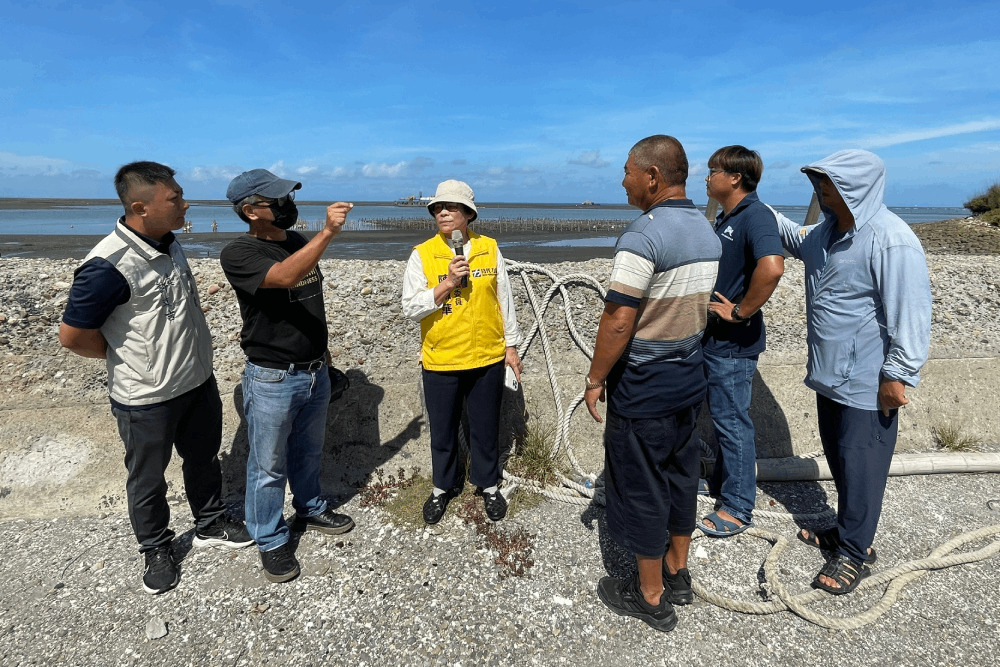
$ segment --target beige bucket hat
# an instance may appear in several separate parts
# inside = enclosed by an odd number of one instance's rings
[[[474,194],[472,189],[467,183],[453,179],[449,179],[440,183],[437,187],[435,194],[428,204],[428,210],[430,213],[430,207],[437,203],[443,202],[450,203],[460,203],[472,210],[473,215],[469,222],[471,222],[478,217],[478,212],[474,200]]]

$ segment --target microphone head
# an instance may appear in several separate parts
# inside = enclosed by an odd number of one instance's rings
[[[463,235],[461,231],[456,229],[452,231],[451,235],[451,239],[453,243],[464,244]]]

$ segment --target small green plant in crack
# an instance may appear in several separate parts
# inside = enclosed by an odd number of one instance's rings
[[[940,448],[946,450],[953,452],[964,452],[975,451],[980,443],[978,439],[970,436],[964,436],[961,431],[960,427],[948,425],[939,425],[932,428],[932,433]]]
[[[360,507],[368,507],[373,506],[384,507],[391,495],[395,495],[399,490],[411,487],[417,479],[419,468],[414,468],[409,479],[403,467],[398,469],[397,475],[389,474],[387,478],[382,468],[376,469],[374,473],[377,481],[373,480],[371,474],[367,477],[365,486],[359,489]]]
[[[504,530],[486,516],[479,498],[471,494],[462,496],[456,513],[465,523],[473,525],[476,532],[488,548],[495,553],[494,563],[498,566],[500,577],[525,577],[533,565],[533,544],[535,536],[519,526],[511,530]]]

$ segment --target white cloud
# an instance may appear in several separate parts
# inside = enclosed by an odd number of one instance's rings
[[[400,176],[408,164],[406,161],[401,161],[394,164],[380,163],[368,163],[363,165],[361,169],[361,174],[367,177],[373,178],[390,177],[396,177]]]
[[[600,157],[600,150],[584,150],[577,157],[568,159],[568,164],[580,165],[595,168],[603,168],[609,166],[610,162]]]
[[[931,139],[1000,129],[1000,119],[987,119],[985,120],[968,122],[948,125],[935,128],[929,128],[906,131],[888,135],[871,137],[861,141],[862,145],[872,148],[880,148]]]
[[[70,171],[73,164],[68,160],[38,155],[20,155],[15,153],[0,151],[0,172],[5,172],[11,175],[48,175]]]
[[[220,180],[230,180],[245,170],[238,167],[230,165],[226,166],[212,165],[207,166],[197,166],[181,176],[200,182]]]
[[[314,166],[301,166],[294,171],[299,175],[308,175],[318,171],[318,167]]]

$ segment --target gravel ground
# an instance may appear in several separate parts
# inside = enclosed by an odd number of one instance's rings
[[[189,515],[180,489],[170,491],[177,555],[182,558],[182,581],[176,590],[152,598],[141,591],[141,563],[120,497],[93,504],[74,503],[61,486],[39,484],[39,505],[57,498],[65,513],[38,513],[29,505],[0,512],[0,664],[477,664],[646,663],[679,664],[864,663],[992,665],[1000,617],[1000,580],[995,559],[936,571],[909,585],[888,613],[859,630],[830,632],[786,612],[763,616],[744,615],[699,600],[679,612],[679,627],[665,638],[636,620],[615,617],[599,602],[594,589],[600,576],[629,574],[632,560],[605,537],[603,510],[546,501],[498,524],[500,538],[457,518],[454,509],[432,530],[395,526],[387,509],[363,504],[354,492],[335,499],[359,524],[351,534],[334,538],[308,533],[297,546],[304,574],[291,584],[272,585],[263,578],[255,551],[192,550]],[[41,424],[81,406],[100,416],[60,427],[83,433],[108,419],[103,364],[66,354],[54,339],[77,259],[9,259],[0,260],[0,433],[32,434],[33,424],[10,424],[29,411]],[[400,261],[324,260],[328,314],[337,365],[372,386],[416,377],[417,326],[398,317]],[[954,220],[924,235],[935,303],[932,349],[933,357],[997,357],[1000,352],[1000,258],[993,243],[1000,231]],[[876,546],[880,557],[876,573],[922,556],[960,532],[1000,523],[1000,475],[979,474],[891,478]],[[710,590],[746,601],[759,601],[766,542],[745,534],[726,540],[699,539],[692,550],[691,573]],[[215,259],[192,261],[214,337],[219,383],[229,386],[240,377],[239,309]],[[805,356],[801,266],[793,260],[768,310],[770,359],[800,359]],[[763,484],[757,507],[811,513],[836,500],[831,483]],[[781,577],[793,592],[804,592],[822,563],[820,553],[795,541],[782,558]],[[573,289],[572,308],[582,335],[592,341],[601,304],[593,290]],[[81,464],[87,450],[63,441],[60,459],[46,459],[39,445],[34,466],[51,482],[60,467]],[[820,602],[819,609],[847,617],[875,603],[883,588]],[[610,261],[593,259],[546,265],[557,274],[587,273],[606,284]],[[20,439],[0,443],[0,502],[10,492],[3,480]],[[560,364],[574,352],[567,333],[553,333],[553,346]],[[529,376],[544,377],[536,343],[525,358]],[[527,569],[523,576],[510,576],[495,561],[504,554]],[[557,302],[545,319],[547,329],[561,332],[562,308]],[[791,536],[793,523],[764,519],[758,525]],[[524,288],[514,280],[521,320],[530,322]],[[517,537],[519,527],[529,536],[519,548],[495,546]],[[1000,452],[997,443],[983,443],[985,451]],[[242,514],[238,497],[231,497],[234,513]],[[537,278],[536,290],[545,291],[548,280]]]
[[[600,576],[630,574],[631,559],[606,538],[603,511],[549,501],[498,524],[508,534],[519,526],[530,534],[532,566],[525,577],[504,577],[474,526],[458,520],[452,508],[436,529],[396,528],[381,509],[350,503],[345,508],[359,523],[352,533],[335,537],[303,536],[297,547],[304,574],[289,584],[275,585],[264,580],[254,551],[191,550],[189,531],[176,542],[183,575],[178,589],[152,598],[137,586],[141,566],[126,517],[118,513],[89,518],[6,521],[0,550],[6,581],[0,607],[0,661],[4,664],[223,664],[227,665],[522,664],[814,664],[979,665],[992,664],[1000,617],[1000,580],[995,559],[933,572],[910,585],[882,618],[857,630],[830,632],[786,612],[762,616],[744,615],[700,601],[680,609],[677,629],[666,638],[638,621],[615,616],[596,598],[595,585]],[[890,478],[881,530],[876,542],[880,557],[876,572],[922,556],[964,529],[1000,521],[997,511],[987,509],[986,500],[1000,497],[997,475],[938,476]],[[693,576],[714,592],[749,602],[760,601],[761,566],[769,548],[764,541],[744,535],[724,540],[696,539],[690,564]],[[830,483],[770,484],[758,502],[813,512],[834,493]],[[822,564],[820,552],[794,541],[781,562],[781,577],[793,593],[804,592]],[[816,610],[849,617],[877,602],[881,588],[817,603]],[[758,524],[791,537],[793,524],[771,520]],[[186,515],[180,499],[174,499],[175,518]]]

